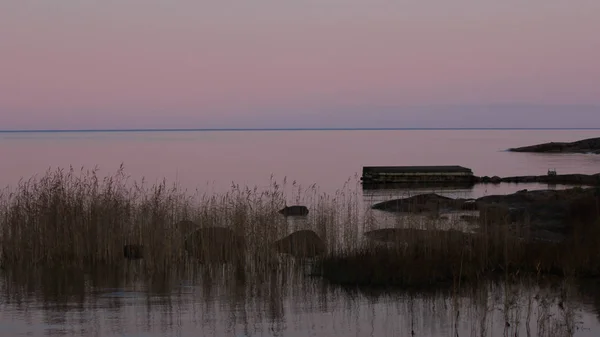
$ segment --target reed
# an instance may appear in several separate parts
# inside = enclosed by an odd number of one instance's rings
[[[137,254],[137,247],[143,247],[143,257],[140,261],[146,268],[158,271],[185,263],[196,263],[186,255],[184,241],[195,230],[205,227],[222,227],[230,229],[247,243],[246,247],[230,246],[225,249],[232,251],[243,249],[247,268],[252,269],[266,267],[271,264],[275,255],[271,248],[273,242],[298,229],[313,229],[333,248],[339,242],[333,229],[343,215],[339,213],[340,199],[352,211],[356,197],[346,198],[346,192],[340,191],[332,196],[319,193],[316,185],[304,189],[293,181],[289,187],[286,178],[281,185],[272,178],[269,188],[248,188],[232,183],[230,190],[225,193],[208,194],[199,190],[189,191],[176,184],[168,185],[166,181],[150,184],[145,181],[132,181],[122,166],[115,174],[100,177],[97,169],[65,170],[61,169],[49,170],[42,176],[19,181],[16,187],[9,187],[0,193],[0,266],[67,266],[72,267],[109,266],[125,263],[124,254]],[[277,211],[293,202],[303,203],[309,206],[311,213],[306,220],[292,224]],[[292,190],[293,200],[286,199],[286,190]]]
[[[514,235],[514,229],[507,225],[488,228],[477,234],[464,234],[453,236],[446,231],[431,229],[423,231],[407,231],[402,242],[383,244],[365,243],[360,246],[324,256],[318,263],[316,268],[321,275],[334,283],[370,286],[397,286],[423,288],[447,286],[452,288],[491,279],[525,277],[535,279],[541,276],[584,278],[600,276],[600,223],[597,219],[590,223],[574,223],[571,237],[562,243],[531,241]]]
[[[533,242],[517,238],[511,226],[485,225],[477,234],[451,235],[441,230],[435,220],[429,219],[422,225],[427,231],[405,238],[404,244],[377,244],[365,238],[362,233],[377,226],[378,220],[362,201],[351,179],[334,194],[321,193],[315,184],[305,189],[294,182],[289,185],[285,178],[281,185],[272,179],[269,188],[246,188],[233,183],[229,192],[209,194],[199,190],[189,191],[176,184],[169,185],[164,181],[150,185],[143,181],[132,181],[121,167],[114,175],[100,178],[97,170],[49,170],[42,176],[20,181],[14,188],[8,188],[0,194],[0,262],[5,267],[66,266],[80,268],[116,266],[131,262],[124,259],[124,245],[143,247],[143,258],[138,262],[151,271],[161,271],[188,263],[198,263],[186,254],[184,241],[198,228],[215,226],[228,228],[244,240],[244,245],[232,244],[226,249],[244,258],[236,263],[241,271],[263,273],[276,267],[283,260],[273,249],[273,243],[296,230],[313,229],[325,243],[326,253],[316,259],[313,272],[335,283],[375,285],[434,286],[444,283],[457,287],[466,282],[477,282],[495,275],[510,276],[527,275],[600,276],[600,224],[598,214],[575,212],[570,240],[560,244]],[[289,204],[305,204],[311,211],[305,220],[288,220],[277,211]],[[397,222],[398,227],[415,227],[410,217]],[[577,200],[588,211],[591,200]]]

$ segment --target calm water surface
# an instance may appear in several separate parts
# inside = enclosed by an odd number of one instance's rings
[[[129,262],[119,273],[102,271],[91,275],[51,271],[29,271],[21,276],[6,272],[1,275],[0,332],[1,336],[64,336],[68,335],[101,336],[411,336],[412,332],[417,336],[564,336],[566,331],[576,336],[597,336],[600,326],[597,313],[600,303],[597,284],[564,286],[560,283],[526,284],[506,287],[502,283],[483,285],[476,289],[464,289],[456,294],[451,290],[423,293],[400,292],[392,293],[341,288],[288,271],[270,272],[257,279],[238,280],[229,270],[214,270],[210,273],[183,273],[142,278],[136,274],[136,264]]]
[[[555,168],[560,173],[600,173],[600,156],[581,154],[528,154],[506,152],[508,148],[552,141],[570,141],[600,136],[600,130],[425,130],[369,131],[317,131],[254,131],[142,132],[0,133],[0,154],[5,159],[0,169],[0,186],[15,184],[21,177],[28,178],[35,174],[41,174],[49,168],[63,167],[88,168],[99,167],[100,173],[111,174],[123,163],[128,174],[135,179],[143,177],[152,182],[166,178],[170,182],[177,182],[189,189],[199,188],[220,191],[227,191],[233,182],[243,185],[264,187],[269,185],[271,176],[280,183],[286,176],[289,183],[295,181],[306,188],[315,183],[321,191],[331,193],[340,188],[349,179],[356,182],[356,176],[360,176],[363,166],[376,165],[461,165],[471,168],[476,175],[501,176],[545,174],[549,168]],[[486,193],[476,189],[475,194]]]
[[[344,289],[288,271],[264,275],[264,279],[240,281],[226,271],[219,271],[142,277],[135,262],[124,262],[121,270],[95,273],[100,275],[51,271],[0,272],[0,336],[81,335],[110,336],[410,336],[413,330],[416,336],[503,336],[548,334],[549,329],[562,329],[575,321],[573,333],[578,336],[596,336],[600,334],[599,311],[600,295],[595,284],[569,286],[567,299],[558,305],[565,286],[525,285],[512,289],[491,285],[466,293],[410,294],[406,293],[380,294]],[[293,189],[309,189],[314,183],[319,193],[334,193],[348,183],[368,203],[391,197],[424,192],[412,190],[364,191],[357,184],[363,165],[461,165],[471,168],[476,175],[539,175],[551,168],[561,173],[600,173],[600,156],[583,154],[528,154],[506,152],[507,148],[552,141],[570,141],[599,136],[600,131],[450,130],[403,130],[396,131],[143,132],[77,133],[0,133],[0,186],[14,186],[20,179],[42,174],[49,168],[98,167],[101,174],[112,174],[122,162],[132,179],[144,178],[151,183],[165,178],[188,189],[219,192],[228,191],[232,183],[267,188],[271,182],[271,174],[277,182],[297,183],[290,191],[289,199],[293,199]],[[471,189],[434,191],[447,195],[470,196],[512,192],[525,188],[549,188],[545,185],[479,185]],[[527,308],[531,308],[530,325],[526,324]]]

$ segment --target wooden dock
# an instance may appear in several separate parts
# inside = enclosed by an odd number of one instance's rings
[[[600,186],[600,173],[594,174],[557,174],[555,170],[549,170],[546,175],[532,176],[519,176],[511,177],[487,176],[479,177],[474,175],[470,168],[456,166],[363,166],[361,181],[364,189],[380,189],[445,187],[467,188],[476,184],[523,183],[538,183],[593,186]]]
[[[473,174],[471,169],[460,166],[364,166],[361,179],[363,184],[416,184],[420,185],[439,184],[474,184],[477,179]]]

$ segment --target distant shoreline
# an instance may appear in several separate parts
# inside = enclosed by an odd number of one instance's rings
[[[531,131],[567,131],[571,130],[575,131],[584,130],[600,130],[600,127],[596,128],[163,128],[131,129],[37,129],[25,130],[21,129],[13,130],[0,130],[0,133],[89,133],[93,132],[97,133],[138,132],[237,132],[260,131],[449,131],[470,130],[475,131],[479,130],[502,131],[518,130]]]
[[[509,149],[509,151],[514,152],[537,153],[589,153],[600,154],[600,138],[596,137],[597,138],[590,138],[572,142],[555,142],[545,143]]]

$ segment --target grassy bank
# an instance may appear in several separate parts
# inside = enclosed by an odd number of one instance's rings
[[[240,187],[234,184],[229,192],[220,194],[205,194],[199,191],[189,191],[165,182],[149,185],[144,182],[130,181],[122,169],[107,178],[100,178],[94,170],[71,171],[49,171],[43,176],[21,181],[14,188],[5,190],[0,197],[0,234],[1,262],[4,267],[66,266],[80,268],[115,266],[125,263],[123,247],[131,244],[144,246],[144,258],[139,262],[148,270],[160,271],[179,265],[196,262],[187,256],[183,245],[187,236],[200,227],[220,226],[230,228],[246,242],[245,246],[233,245],[226,248],[231,251],[244,250],[240,267],[243,271],[261,273],[276,267],[281,261],[272,248],[272,243],[298,229],[313,229],[325,242],[326,254],[317,259],[316,272],[330,281],[349,284],[421,286],[443,283],[475,282],[495,274],[518,276],[525,275],[598,276],[600,272],[600,224],[597,216],[591,221],[582,222],[575,216],[570,240],[560,244],[529,243],[514,236],[514,229],[499,225],[487,227],[477,235],[449,239],[438,231],[434,219],[427,227],[432,230],[424,237],[410,239],[402,245],[378,245],[364,238],[361,232],[375,227],[373,211],[361,209],[357,191],[349,184],[332,195],[320,194],[315,186],[305,189],[297,187],[292,199],[285,194],[285,181],[281,184],[274,182],[266,189]],[[294,224],[277,212],[282,208],[293,203],[306,205],[310,210],[307,220]],[[398,220],[397,227],[409,226],[408,220]]]

